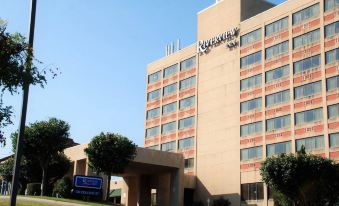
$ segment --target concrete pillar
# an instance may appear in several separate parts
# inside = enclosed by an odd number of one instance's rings
[[[151,190],[150,177],[145,175],[141,175],[140,177],[139,192],[138,202],[138,206],[150,206],[151,204]]]
[[[160,174],[158,177],[157,197],[157,205],[162,206],[170,206],[170,174],[168,173],[163,173],[165,174]]]
[[[127,186],[126,196],[126,200],[125,205],[128,206],[138,206],[139,188],[139,176],[132,176],[128,177],[124,177],[124,181],[126,182]]]
[[[183,176],[184,174],[182,169],[177,169],[173,171],[172,170],[170,177],[170,205],[173,206],[183,206],[184,193],[183,180]]]

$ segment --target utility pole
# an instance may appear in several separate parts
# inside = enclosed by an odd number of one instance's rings
[[[22,146],[24,135],[25,126],[26,120],[27,109],[29,90],[29,82],[25,78],[25,74],[23,80],[24,81],[23,86],[23,95],[21,115],[20,121],[19,134],[18,134],[16,150],[14,168],[13,167],[14,172],[12,180],[11,194],[9,206],[16,206],[16,200],[18,191],[19,181],[20,169],[20,165],[22,153]],[[35,24],[36,8],[37,0],[31,0],[31,11],[29,31],[29,36],[28,51],[26,63],[24,72],[30,72],[32,66],[33,56],[33,52],[34,32]]]

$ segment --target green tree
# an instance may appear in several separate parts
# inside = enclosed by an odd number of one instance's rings
[[[0,177],[2,177],[5,181],[10,182],[12,178],[13,172],[14,159],[12,158],[10,158],[8,159],[2,163],[0,165]]]
[[[89,161],[88,165],[98,174],[103,173],[108,176],[107,185],[108,185],[106,198],[108,199],[110,190],[110,183],[112,174],[119,174],[123,173],[125,168],[131,160],[135,159],[136,153],[136,145],[131,141],[127,138],[118,134],[110,133],[102,133],[99,135],[94,137],[91,141],[86,149],[84,150],[88,157]]]
[[[297,206],[322,205],[335,205],[335,203],[339,201],[339,165],[328,159],[309,154],[306,154],[304,148],[302,151],[295,154],[283,154],[277,157],[271,157],[266,159],[261,168],[261,174],[264,182],[272,189],[277,205],[288,206],[293,204]]]
[[[65,148],[67,148],[69,141],[69,131],[70,127],[69,124],[64,121],[55,118],[51,118],[47,121],[40,121],[30,124],[25,130],[25,137],[23,140],[23,154],[27,160],[37,160],[41,169],[42,173],[42,178],[41,182],[42,186],[42,190],[41,194],[46,196],[47,181],[49,176],[48,172],[50,167],[50,165],[53,160],[58,154],[62,153]],[[14,132],[11,137],[12,137],[13,148],[15,151],[17,135]]]

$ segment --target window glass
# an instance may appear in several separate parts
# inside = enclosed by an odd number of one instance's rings
[[[329,64],[335,62],[339,60],[339,48],[332,50],[325,53],[325,60],[326,64]]]
[[[260,51],[258,52],[257,52],[247,56],[241,58],[240,63],[241,68],[243,68],[253,64],[257,63],[261,61],[261,51]]]
[[[266,131],[270,132],[271,131],[280,129],[285,128],[289,128],[291,125],[290,115],[286,115],[288,116],[284,116],[271,119],[267,120],[266,121]]]
[[[294,90],[295,100],[300,99],[306,97],[312,96],[313,95],[320,94],[322,90],[321,81],[317,81],[319,82],[315,82],[304,85],[294,88]]]
[[[307,110],[309,111],[300,112],[295,114],[295,123],[297,126],[301,125],[305,123],[311,123],[315,122],[320,121],[323,119],[323,109],[321,108],[317,108],[319,109]]]
[[[290,153],[291,151],[291,143],[290,141],[288,142],[284,142],[280,143],[272,144],[266,146],[267,150],[267,155],[268,157],[274,155],[279,155],[285,153]]]
[[[155,127],[146,129],[146,138],[159,135],[159,126],[157,126]]]
[[[162,134],[166,134],[172,132],[176,130],[176,123],[175,121],[173,122],[167,123],[162,125]]]
[[[157,71],[159,72],[156,72],[152,74],[151,73],[148,77],[148,83],[150,84],[155,82],[161,79],[161,71]]]
[[[260,147],[255,147],[251,148],[241,149],[241,161],[254,160],[252,159],[262,158],[262,146],[258,146]]]
[[[171,95],[172,94],[176,92],[177,90],[177,83],[175,83],[164,87],[163,90],[163,96]]]
[[[183,90],[189,88],[194,87],[196,83],[196,76],[193,76],[191,77],[180,81],[180,90]]]
[[[326,81],[327,87],[327,91],[335,90],[339,88],[339,76],[333,76],[335,77],[328,78]]]
[[[195,96],[191,96],[193,97],[190,97],[183,99],[179,101],[179,109],[181,110],[192,107],[195,105]]]
[[[286,17],[270,24],[265,27],[265,36],[269,36],[273,34],[277,33],[286,29],[287,27],[288,29],[288,17]]]
[[[152,119],[158,117],[159,117],[160,113],[160,108],[154,108],[156,109],[148,110],[147,113],[146,117],[147,116],[146,118],[148,119]]]
[[[196,65],[196,57],[192,57],[190,58],[185,60],[180,63],[180,71],[183,71],[188,70],[195,67]]]
[[[163,106],[162,114],[165,115],[169,113],[171,113],[177,110],[177,104],[178,103],[174,102]]]
[[[281,79],[281,78],[289,76],[289,65],[285,65],[285,66],[277,68],[273,70],[269,71],[266,72],[266,83],[268,83],[272,81]]]
[[[324,136],[316,136],[318,137],[313,137],[302,139],[296,140],[296,143],[297,151],[300,151],[303,145],[305,147],[305,151],[312,151],[324,148]]]
[[[320,66],[320,55],[318,55],[316,56],[310,57],[294,63],[294,74],[297,74],[311,69],[316,68]]]
[[[253,183],[241,184],[241,198],[243,201],[250,200],[263,200],[264,198],[264,184],[261,182],[257,182],[259,183]]]
[[[335,119],[339,117],[339,104],[336,104],[328,106],[328,118],[331,119]]]
[[[266,54],[265,58],[266,60],[269,59],[276,57],[280,55],[288,52],[288,47],[289,49],[288,42],[289,41],[286,41],[281,43],[268,48],[265,51],[265,56]]]
[[[242,36],[241,36],[240,40],[240,44],[241,46],[245,46],[252,43],[257,41],[261,39],[261,29],[258,29],[254,31],[249,33]]]
[[[148,94],[148,99],[147,97],[148,101],[152,101],[156,99],[160,98],[161,93],[161,89],[159,89],[154,91],[153,91],[149,93]]]
[[[334,133],[336,134],[330,134],[330,148],[339,147],[339,133]]]
[[[178,65],[176,64],[174,65],[173,65],[169,67],[164,69],[164,78],[166,78],[172,75],[178,71]]]
[[[176,142],[174,141],[170,142],[162,144],[161,145],[161,150],[164,151],[174,151],[176,148]]]
[[[266,96],[266,107],[270,107],[269,106],[281,104],[289,101],[290,99],[290,90],[286,90],[284,91],[283,91],[269,95]]]
[[[242,91],[253,88],[260,86],[261,84],[262,75],[260,73],[259,75],[253,76],[246,79],[241,80],[240,85],[241,83],[241,91]]]
[[[326,26],[325,27],[325,38],[331,37],[339,33],[339,21],[336,22],[331,24],[330,24]]]
[[[241,137],[243,137],[255,134],[261,134],[262,132],[262,122],[256,122],[254,123],[249,124],[245,125],[242,125],[240,128]]]
[[[257,98],[257,99],[250,100],[245,102],[242,102],[240,106],[241,108],[241,113],[248,112],[256,109],[261,108],[262,104],[262,100],[261,98]]]
[[[324,7],[325,11],[327,11],[335,8],[339,6],[339,0],[325,0],[324,3]]]
[[[179,120],[179,129],[183,129],[191,127],[193,127],[195,122],[195,118],[194,117],[191,117],[187,118]]]
[[[188,138],[182,139],[178,141],[178,149],[183,149],[192,148],[194,145],[194,137],[190,137]]]
[[[293,49],[296,49],[305,46],[310,45],[314,43],[319,42],[320,38],[320,29],[319,29],[312,31],[294,38],[293,39]]]
[[[185,159],[184,162],[184,168],[187,169],[194,168],[194,158],[188,158],[190,159]]]
[[[307,20],[311,18],[319,16],[320,9],[319,4],[320,3],[318,3],[314,5],[304,9],[300,11],[293,14],[293,25],[295,25],[302,22]]]

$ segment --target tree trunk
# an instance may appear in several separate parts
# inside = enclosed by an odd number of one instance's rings
[[[46,196],[47,179],[47,169],[43,167],[42,168],[42,176],[41,191],[41,196]]]
[[[110,172],[107,176],[107,188],[106,201],[110,200],[109,199],[110,191],[110,189],[111,176]]]

